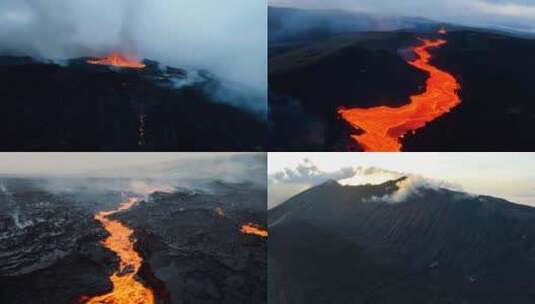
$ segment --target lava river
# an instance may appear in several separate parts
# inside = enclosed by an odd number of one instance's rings
[[[261,237],[268,237],[268,231],[264,228],[259,225],[253,224],[254,223],[243,224],[240,230],[242,233],[247,234],[255,235]]]
[[[134,242],[131,238],[133,230],[115,220],[109,219],[110,215],[130,208],[138,202],[137,198],[130,198],[116,209],[111,211],[100,212],[95,215],[95,219],[102,223],[105,229],[109,232],[110,236],[103,241],[102,244],[117,254],[120,259],[119,270],[109,277],[113,285],[113,289],[108,293],[100,296],[90,297],[86,297],[80,302],[91,304],[151,304],[155,303],[154,292],[135,279],[135,276],[141,266],[143,259],[134,249]]]
[[[460,85],[452,75],[430,64],[431,56],[428,49],[439,47],[448,42],[442,39],[433,40],[427,39],[419,39],[423,42],[414,48],[417,58],[407,63],[429,74],[424,92],[420,94],[411,96],[409,104],[399,107],[393,107],[381,106],[364,109],[358,108],[339,109],[338,112],[342,118],[355,128],[364,131],[358,135],[352,135],[353,139],[359,143],[365,151],[400,151],[402,146],[401,140],[405,134],[423,127],[429,122],[448,112],[460,103],[460,99],[457,93]]]

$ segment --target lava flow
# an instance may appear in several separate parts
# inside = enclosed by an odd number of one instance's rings
[[[102,65],[106,65],[124,68],[143,69],[146,65],[137,60],[132,56],[128,56],[123,54],[119,52],[114,52],[109,55],[105,57],[94,60],[88,60],[87,63],[92,64]]]
[[[240,231],[245,234],[249,234],[256,235],[262,237],[268,237],[268,231],[264,228],[258,225],[251,223],[250,223],[242,225]]]
[[[422,44],[414,48],[417,58],[407,63],[430,74],[426,82],[426,87],[423,93],[411,96],[409,104],[396,108],[381,106],[364,109],[360,108],[339,109],[337,113],[352,126],[363,131],[361,135],[352,135],[353,139],[359,143],[365,151],[400,151],[402,146],[400,141],[407,132],[423,128],[427,123],[448,112],[460,103],[460,98],[457,93],[460,85],[452,75],[445,71],[439,69],[429,63],[431,56],[428,49],[443,46],[448,41],[441,39],[435,40],[421,39]]]
[[[134,241],[131,240],[133,230],[118,222],[107,217],[113,214],[130,208],[139,201],[135,198],[131,198],[119,206],[116,210],[100,212],[94,218],[103,224],[105,229],[109,232],[110,236],[103,241],[102,244],[117,254],[120,259],[119,270],[110,277],[113,285],[112,291],[106,294],[89,298],[85,297],[83,302],[89,304],[155,304],[154,292],[135,279],[135,276],[141,266],[143,259],[134,249]]]

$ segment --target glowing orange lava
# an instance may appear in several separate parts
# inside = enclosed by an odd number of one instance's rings
[[[256,235],[262,237],[268,237],[268,231],[264,228],[258,225],[251,223],[250,223],[242,225],[240,231],[245,234],[249,234]]]
[[[82,301],[88,304],[155,304],[155,299],[152,290],[144,286],[134,278],[140,268],[142,263],[142,257],[134,250],[134,243],[131,239],[133,230],[114,220],[109,219],[108,216],[121,211],[131,208],[138,200],[135,198],[130,198],[115,210],[98,213],[95,217],[111,235],[101,243],[106,247],[116,253],[120,259],[119,270],[110,277],[113,285],[112,291],[107,294],[90,298],[84,297]]]
[[[422,44],[414,48],[417,58],[409,62],[412,66],[429,73],[429,77],[426,82],[426,87],[424,92],[418,95],[411,96],[409,104],[396,108],[381,106],[364,109],[359,108],[339,109],[337,113],[352,126],[363,131],[361,135],[352,135],[353,139],[359,143],[365,151],[400,151],[402,146],[400,140],[407,132],[414,131],[423,127],[429,122],[448,112],[461,102],[457,92],[460,86],[456,79],[450,74],[437,68],[429,63],[431,56],[428,50],[431,48],[440,47],[448,42],[441,39],[436,40],[420,39]]]
[[[125,68],[141,69],[145,67],[146,65],[133,58],[135,56],[128,56],[123,54],[119,52],[114,52],[109,55],[105,57],[94,60],[90,60],[86,61],[90,64],[107,65],[118,67]]]

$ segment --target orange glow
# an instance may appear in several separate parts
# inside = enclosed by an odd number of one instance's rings
[[[134,56],[128,56],[123,54],[119,52],[114,52],[109,55],[105,57],[94,60],[88,60],[87,63],[91,64],[104,65],[108,65],[117,67],[126,68],[141,69],[145,67],[146,65],[137,60],[132,57]]]
[[[215,209],[216,213],[220,216],[225,216],[224,210],[222,208],[218,207],[216,208]]]
[[[427,50],[447,44],[446,40],[435,40],[421,39],[422,44],[413,48],[418,57],[408,63],[413,66],[429,73],[429,77],[426,81],[426,87],[423,93],[411,96],[409,104],[396,108],[381,106],[364,109],[360,108],[340,109],[338,111],[342,118],[355,128],[364,131],[359,135],[352,135],[353,139],[359,143],[365,151],[400,151],[402,146],[400,140],[409,132],[422,128],[429,122],[445,114],[461,102],[457,92],[460,86],[456,79],[450,74],[437,68],[429,63],[431,56]]]
[[[249,234],[256,235],[262,237],[268,237],[268,231],[264,228],[258,225],[251,223],[243,224],[240,231],[245,234]]]
[[[155,304],[155,299],[152,290],[142,285],[135,277],[142,264],[142,257],[134,250],[134,242],[131,238],[133,230],[114,220],[109,219],[108,216],[130,208],[139,201],[135,198],[130,198],[115,210],[103,212],[99,212],[95,217],[111,235],[101,243],[106,247],[116,253],[120,259],[119,270],[110,277],[113,285],[112,291],[106,294],[100,296],[90,297],[85,296],[80,300],[88,304]]]

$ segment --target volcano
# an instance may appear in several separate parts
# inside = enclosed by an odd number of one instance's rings
[[[401,201],[388,199],[409,180],[402,178],[375,185],[345,186],[333,181],[313,187],[293,197],[269,211],[269,300],[277,303],[531,303],[535,296],[533,292],[535,263],[531,257],[535,246],[535,208],[515,204],[499,198],[469,194],[438,187],[422,186]]]
[[[398,17],[381,18],[370,14],[334,11],[270,8],[269,67],[269,146],[278,151],[532,151],[535,134],[522,131],[535,122],[533,101],[535,93],[530,84],[534,82],[532,53],[535,49],[535,40],[532,35],[482,28],[473,28],[423,19]],[[444,42],[433,46],[436,41]]]
[[[0,149],[4,151],[240,151],[255,151],[265,149],[266,124],[264,115],[245,108],[237,104],[265,104],[265,98],[256,96],[251,89],[238,83],[223,82],[214,75],[205,70],[171,67],[146,59],[142,63],[133,57],[119,53],[100,58],[79,58],[57,63],[44,62],[25,57],[0,56],[0,79],[4,84],[0,90],[4,115],[0,126],[4,132],[4,143]]]
[[[68,192],[47,191],[50,179],[2,177],[0,181],[0,272],[0,302],[16,304],[39,303],[48,304],[97,303],[235,303],[239,304],[266,303],[267,275],[267,241],[265,237],[241,232],[243,224],[259,228],[266,227],[266,189],[249,183],[232,183],[217,181],[206,181],[204,188],[210,191],[185,187],[173,189],[162,187],[146,196],[126,191],[102,190],[102,184],[130,185],[133,180],[112,178],[69,179],[76,184],[84,185]]]

